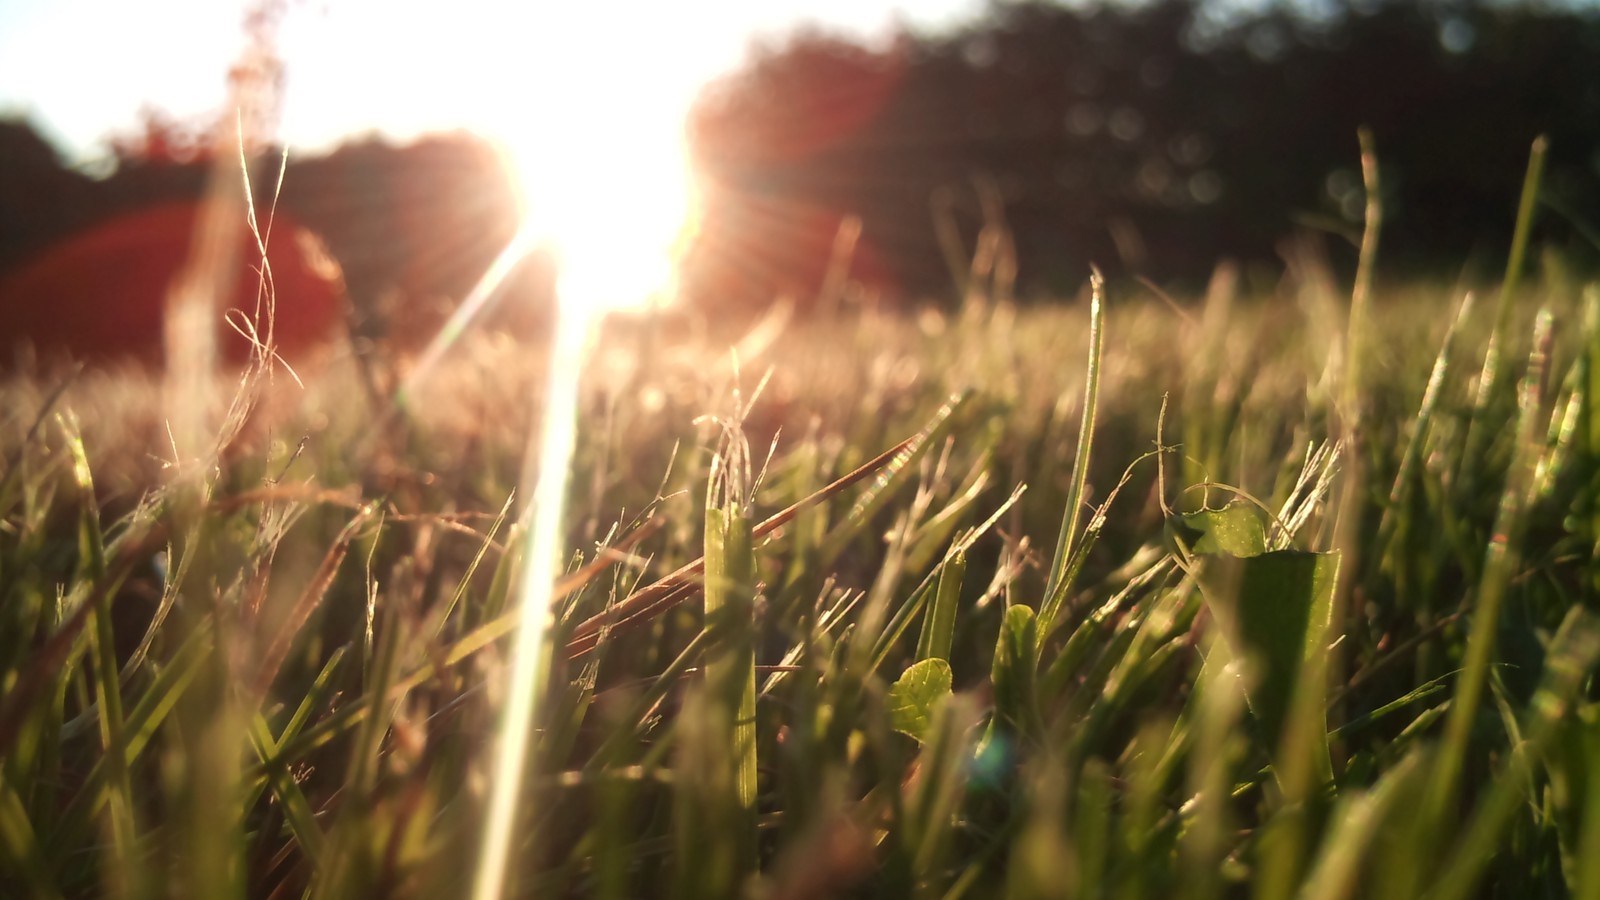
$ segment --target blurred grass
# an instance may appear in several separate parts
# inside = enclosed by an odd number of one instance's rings
[[[1347,366],[1348,303],[1324,278],[1287,282],[1275,296],[1236,297],[1225,277],[1195,307],[1177,310],[1136,289],[1094,290],[1094,303],[1019,308],[999,298],[963,309],[797,321],[728,353],[733,336],[613,327],[587,371],[554,655],[523,794],[516,885],[538,896],[1339,897],[1600,896],[1600,700],[1593,679],[1600,644],[1600,287],[1533,279],[1488,311],[1434,286],[1368,285],[1359,367]],[[526,523],[509,520],[539,367],[524,346],[490,335],[462,345],[396,420],[385,421],[339,358],[303,386],[275,379],[206,460],[175,459],[155,379],[132,371],[7,381],[0,434],[0,894],[20,896],[456,896],[467,890],[490,784],[486,750],[507,685],[504,652]]]

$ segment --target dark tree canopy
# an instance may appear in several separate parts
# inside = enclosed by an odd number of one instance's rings
[[[691,117],[690,136],[707,184],[701,230],[684,277],[691,298],[711,308],[756,307],[783,293],[803,302],[818,296],[841,232],[861,223],[851,258],[851,278],[893,297],[952,298],[985,223],[1002,224],[1014,249],[1021,297],[1075,292],[1092,262],[1111,274],[1199,282],[1225,257],[1277,268],[1282,241],[1303,232],[1321,235],[1335,265],[1350,265],[1364,205],[1356,133],[1369,125],[1379,146],[1386,222],[1381,253],[1386,271],[1492,277],[1503,264],[1530,144],[1541,133],[1551,142],[1535,240],[1579,267],[1600,263],[1600,6],[1491,0],[1305,0],[1247,14],[1214,0],[1063,4],[995,1],[981,20],[952,34],[902,34],[884,46],[865,46],[812,30],[759,50],[744,69],[707,89]],[[490,148],[458,133],[400,146],[358,140],[324,158],[291,160],[282,206],[325,239],[341,265],[359,317],[381,332],[383,320],[408,317],[465,295],[517,227],[509,182]],[[117,170],[98,182],[64,167],[49,146],[23,124],[0,122],[0,275],[72,232],[144,207],[199,196],[207,170],[196,132],[151,111],[140,133],[116,140]],[[548,264],[531,266],[522,293],[548,292]]]
[[[278,196],[271,191],[278,179],[276,154],[266,153],[253,173],[262,220],[269,206],[290,216],[323,239],[342,272],[358,336],[411,338],[427,335],[476,284],[516,231],[516,204],[502,160],[490,145],[471,135],[459,132],[428,136],[403,146],[372,138],[353,141],[324,156],[291,159]],[[63,166],[49,145],[24,123],[0,122],[0,169],[6,182],[0,194],[0,277],[88,230],[122,216],[200,198],[210,168],[204,150],[172,154],[174,127],[163,125],[146,136],[116,142],[117,166],[107,177],[95,180]],[[518,272],[521,294],[548,292],[548,261],[538,260]],[[508,317],[527,313],[534,303],[508,304]]]
[[[969,250],[981,225],[983,192],[998,198],[1017,247],[1022,291],[1059,292],[1079,284],[1091,261],[1114,272],[1183,279],[1202,278],[1220,258],[1272,261],[1282,240],[1302,228],[1344,236],[1359,231],[1363,199],[1356,132],[1369,125],[1380,149],[1386,216],[1384,259],[1395,268],[1456,273],[1465,261],[1492,268],[1503,258],[1530,144],[1541,133],[1551,138],[1540,239],[1591,264],[1597,255],[1582,219],[1600,209],[1600,8],[1462,0],[1431,2],[1332,0],[1311,12],[1283,4],[1248,15],[1189,0],[1136,4],[995,3],[981,22],[954,34],[901,38],[883,50],[809,32],[759,54],[747,69],[703,97],[690,130],[712,187],[696,284],[712,300],[739,302],[817,284],[837,225],[849,213],[864,220],[858,276],[900,293],[950,295],[952,275],[939,247],[933,207],[948,206]]]

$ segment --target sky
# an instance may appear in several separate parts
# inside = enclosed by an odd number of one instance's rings
[[[459,126],[494,133],[525,107],[564,102],[562,96],[607,94],[623,98],[642,115],[676,121],[705,82],[737,68],[753,39],[774,39],[805,23],[869,39],[887,36],[895,23],[935,31],[978,16],[983,0],[694,0],[556,4],[493,0],[290,0],[278,28],[278,46],[288,75],[277,137],[302,152],[323,149],[352,134],[379,132],[400,138]],[[245,0],[0,0],[0,116],[26,115],[75,162],[103,153],[107,133],[134,131],[142,107],[153,106],[184,119],[214,114],[225,104],[225,74],[244,44]],[[630,71],[614,72],[618,58],[630,59]]]
[[[868,41],[888,39],[898,27],[928,33],[956,26],[981,14],[984,0],[566,0],[0,0],[0,116],[28,118],[71,164],[106,172],[110,135],[137,136],[143,110],[155,109],[181,123],[230,122],[227,75],[249,45],[244,24],[251,9],[276,8],[273,47],[286,75],[272,132],[264,135],[301,158],[372,133],[403,141],[434,130],[470,129],[495,143],[510,166],[524,223],[518,237],[555,250],[562,261],[563,293],[595,306],[643,302],[670,283],[677,252],[696,219],[699,185],[689,160],[684,131],[689,106],[709,81],[736,71],[754,43],[780,40],[801,26],[814,26]]]

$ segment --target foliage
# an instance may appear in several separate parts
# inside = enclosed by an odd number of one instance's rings
[[[1342,242],[1360,236],[1364,185],[1354,160],[1356,128],[1371,127],[1389,180],[1383,198],[1391,219],[1385,243],[1388,267],[1456,277],[1463,266],[1486,274],[1501,270],[1518,188],[1515,175],[1536,135],[1552,139],[1541,239],[1592,270],[1597,260],[1593,211],[1599,201],[1600,11],[1586,3],[1372,0],[1246,4],[1201,0],[1130,3],[991,3],[985,16],[949,33],[911,33],[874,47],[827,34],[803,33],[785,45],[768,46],[699,103],[692,134],[709,183],[699,275],[709,301],[765,301],[776,290],[815,292],[842,216],[860,217],[856,277],[888,294],[948,296],[952,269],[960,287],[972,246],[1001,226],[1012,234],[1016,286],[1023,296],[1054,297],[1074,290],[1091,261],[1115,275],[1199,281],[1220,258],[1276,263],[1292,230],[1330,236],[1335,265],[1349,266]]]
[[[1093,311],[981,303],[956,312],[799,325],[731,360],[717,337],[668,342],[654,329],[612,329],[593,361],[572,491],[570,574],[562,579],[549,686],[524,795],[516,890],[547,895],[1342,897],[1583,896],[1600,887],[1600,712],[1594,688],[1600,590],[1600,290],[1547,279],[1518,292],[1502,330],[1497,309],[1459,317],[1437,286],[1379,292],[1359,385],[1340,391],[1344,354],[1326,338],[1344,307],[1316,278],[1298,285],[1298,307],[1213,295],[1199,315],[1116,293]],[[34,896],[458,896],[470,885],[480,822],[524,523],[512,513],[535,371],[524,346],[472,341],[395,416],[371,408],[339,363],[301,388],[280,378],[203,459],[173,458],[156,383],[92,372],[63,387],[11,379],[0,441],[0,880]],[[1346,392],[1362,411],[1359,438],[1338,444]],[[771,370],[754,397],[739,392],[751,365]],[[1480,371],[1493,333],[1499,374]]]

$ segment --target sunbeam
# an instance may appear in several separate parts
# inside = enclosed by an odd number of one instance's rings
[[[684,121],[689,95],[650,75],[653,61],[670,64],[655,33],[630,28],[631,37],[605,49],[628,66],[606,70],[596,65],[594,38],[618,39],[593,13],[547,9],[520,26],[534,38],[526,82],[530,90],[509,108],[500,138],[520,184],[523,225],[507,254],[519,255],[536,246],[548,250],[558,265],[556,322],[545,390],[535,414],[543,417],[537,440],[529,443],[523,497],[531,497],[530,528],[519,593],[520,617],[508,668],[509,687],[494,758],[494,772],[474,892],[476,900],[495,900],[505,894],[526,759],[546,675],[547,635],[556,565],[566,543],[562,512],[576,435],[579,381],[593,328],[608,310],[646,307],[671,302],[677,259],[692,232],[693,191],[685,149]],[[441,353],[495,285],[486,281],[434,342]],[[515,261],[503,256],[495,271]]]

